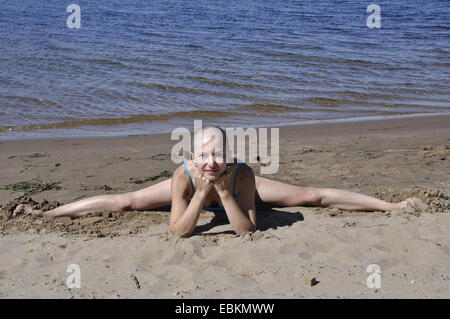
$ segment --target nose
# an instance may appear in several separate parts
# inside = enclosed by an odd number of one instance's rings
[[[215,166],[216,160],[215,161],[215,156],[211,154],[208,158],[208,161],[207,162],[210,167],[211,167]]]

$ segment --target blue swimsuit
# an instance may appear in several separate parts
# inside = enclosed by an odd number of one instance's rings
[[[224,211],[224,207],[220,205],[215,201],[213,201],[214,205],[204,206],[203,205],[203,210],[216,211]],[[237,198],[237,194],[235,193],[236,181],[239,170],[241,166],[242,162],[238,162],[236,170],[233,181],[232,195],[236,200]],[[187,161],[184,161],[183,165],[186,172],[189,177],[192,189],[192,194],[189,200],[191,200],[195,191],[195,187],[193,183],[191,175],[187,167],[186,162]]]

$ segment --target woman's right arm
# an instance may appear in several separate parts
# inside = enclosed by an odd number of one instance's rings
[[[211,188],[206,185],[201,185],[205,183],[197,183],[197,188],[190,202],[187,200],[190,184],[183,181],[183,177],[182,174],[186,174],[181,170],[177,170],[172,178],[171,187],[172,201],[170,223],[170,231],[171,233],[180,237],[188,237],[193,233],[198,221],[199,216],[202,211],[206,196]]]

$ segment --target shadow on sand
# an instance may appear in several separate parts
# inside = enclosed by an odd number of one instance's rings
[[[300,212],[287,212],[274,209],[278,206],[269,206],[257,207],[257,230],[264,231],[271,229],[276,229],[279,227],[290,226],[297,222],[304,220],[304,215]],[[216,212],[215,215],[208,224],[200,225],[195,228],[194,234],[198,235],[203,233],[210,230],[215,227],[223,225],[229,224],[229,221],[225,213],[226,212]],[[208,235],[229,234],[234,234],[234,231],[229,230],[220,232],[212,233],[208,233]]]

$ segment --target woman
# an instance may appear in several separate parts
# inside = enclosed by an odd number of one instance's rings
[[[345,210],[384,211],[400,209],[406,206],[413,198],[397,203],[391,203],[369,196],[345,190],[330,188],[316,188],[295,186],[261,177],[255,176],[251,167],[234,159],[231,163],[227,163],[228,155],[225,133],[220,127],[207,126],[194,134],[194,150],[201,150],[196,153],[191,153],[191,159],[175,170],[173,178],[134,192],[95,196],[64,205],[49,211],[34,210],[29,206],[22,204],[17,207],[16,212],[21,211],[41,216],[65,216],[76,217],[97,211],[113,211],[148,210],[163,206],[171,205],[170,230],[173,234],[184,237],[192,234],[196,226],[200,213],[204,210],[221,210],[225,212],[234,231],[238,234],[256,229],[256,206],[260,204],[272,204],[282,206],[310,206],[333,207]],[[220,134],[224,139],[216,139]]]

